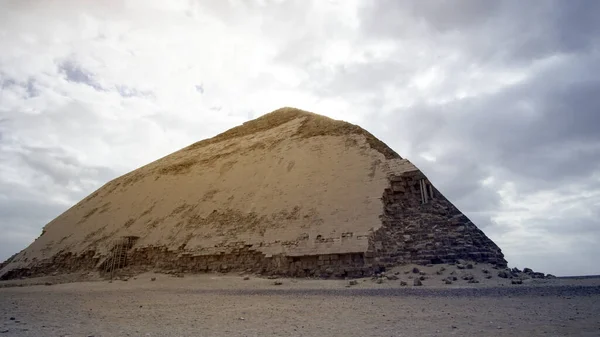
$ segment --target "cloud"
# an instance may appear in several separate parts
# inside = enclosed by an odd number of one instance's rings
[[[48,221],[111,179],[176,150],[282,106],[294,106],[359,124],[418,165],[441,191],[502,247],[510,263],[557,274],[600,273],[591,257],[600,254],[594,242],[600,240],[598,213],[600,184],[599,88],[600,24],[595,17],[599,3],[550,0],[527,3],[511,0],[486,3],[479,1],[256,1],[241,2],[175,1],[127,1],[109,6],[101,2],[11,2],[0,5],[0,124],[0,192],[0,204],[0,260],[29,244]]]

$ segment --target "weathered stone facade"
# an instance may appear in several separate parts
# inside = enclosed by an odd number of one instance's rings
[[[382,226],[369,236],[369,249],[365,252],[288,256],[284,254],[269,256],[241,242],[224,254],[195,254],[184,249],[170,250],[166,247],[131,247],[126,268],[141,271],[153,270],[174,271],[187,273],[241,271],[302,277],[357,277],[366,276],[395,265],[411,263],[422,264],[452,263],[459,259],[495,264],[502,268],[507,265],[501,250],[479,229],[435,188],[420,171],[411,171],[395,176],[389,176],[389,187],[384,190],[381,200],[384,205],[384,213],[381,217]],[[35,268],[16,269],[5,275],[3,279],[60,272],[71,272],[81,270],[101,270],[109,255],[100,255],[92,250],[80,255],[69,253],[57,255],[50,261],[38,264]],[[423,202],[423,185],[427,190],[427,202]]]
[[[382,199],[385,207],[382,217],[382,227],[376,231],[371,239],[369,250],[367,256],[372,257],[375,262],[388,266],[402,263],[431,264],[453,262],[460,259],[491,263],[505,266],[506,262],[500,248],[480,230],[436,189],[432,186],[425,176],[419,171],[411,171],[398,176],[390,176],[390,186],[385,191]],[[427,201],[423,202],[422,193],[426,193]],[[425,191],[421,188],[420,183],[424,183]]]
[[[42,235],[10,261],[0,266],[0,279],[75,271],[105,271],[113,254],[117,254],[113,243],[122,237],[136,237],[135,243],[127,247],[124,268],[132,271],[159,270],[190,272],[241,271],[295,276],[348,277],[368,275],[396,264],[413,263],[423,264],[449,262],[464,259],[506,265],[500,249],[440,193],[414,165],[358,126],[294,109],[280,109],[208,140],[197,143],[131,172],[108,183],[46,225]]]

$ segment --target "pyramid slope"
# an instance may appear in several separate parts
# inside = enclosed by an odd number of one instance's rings
[[[211,138],[196,143],[111,181],[49,223],[41,236],[0,270],[0,277],[4,278],[64,271],[102,269],[117,239],[127,236],[136,237],[135,243],[128,251],[130,267],[195,271],[239,269],[295,275],[363,275],[383,266],[411,262],[421,263],[444,262],[459,258],[465,258],[506,265],[500,249],[433,187],[418,169],[368,132],[357,126],[293,108],[282,108]]]

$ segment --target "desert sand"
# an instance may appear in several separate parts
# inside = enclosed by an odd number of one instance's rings
[[[383,277],[351,280],[337,280],[272,278],[241,274],[219,274],[175,275],[147,273],[110,282],[89,274],[58,275],[51,277],[0,282],[0,336],[324,336],[600,336],[600,278],[525,279],[521,285],[511,284],[511,280],[497,277],[491,266],[479,264],[468,270],[451,265],[426,267],[418,266],[420,273],[414,273],[411,264],[387,271]],[[469,273],[481,283],[469,283],[461,278]],[[457,280],[448,285],[442,280],[456,274]],[[422,276],[423,286],[414,286],[414,279]],[[82,282],[58,283],[86,279]]]

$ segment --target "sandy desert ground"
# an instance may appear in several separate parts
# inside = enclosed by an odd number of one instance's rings
[[[148,273],[112,282],[96,280],[68,283],[61,282],[82,278],[81,274],[14,281],[0,281],[0,336],[320,336],[600,336],[600,278],[529,279],[520,285],[513,285],[510,280],[496,277],[485,279],[484,266],[478,265],[472,270],[455,270],[455,266],[446,266],[446,270],[437,274],[440,267],[418,267],[426,274],[421,286],[413,286],[414,279],[423,276],[412,272],[412,265],[390,271],[379,281],[368,278],[356,280],[358,284],[350,285],[348,280],[274,279],[234,274],[174,275]],[[482,283],[468,283],[460,278],[468,272]],[[459,278],[450,285],[441,281],[453,272]],[[401,286],[402,280],[409,285]]]

